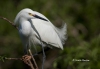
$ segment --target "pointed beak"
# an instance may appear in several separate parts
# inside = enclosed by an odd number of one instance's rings
[[[45,21],[49,21],[48,20],[37,15],[34,15],[34,17]]]

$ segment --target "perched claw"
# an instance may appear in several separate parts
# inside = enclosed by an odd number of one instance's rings
[[[31,56],[27,55],[23,55],[25,56],[22,56],[22,60],[25,64],[29,65],[29,60],[31,60]]]
[[[26,60],[30,60],[31,58],[32,57],[28,55],[25,55],[21,57]]]

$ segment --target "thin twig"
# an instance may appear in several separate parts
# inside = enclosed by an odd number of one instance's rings
[[[32,64],[31,60],[26,60],[24,62],[29,62],[26,64],[32,68],[30,69],[34,69],[34,68]],[[23,58],[8,58],[6,57],[3,59],[8,60],[22,60],[23,61]]]
[[[22,60],[22,58],[9,58],[5,57],[6,60]]]
[[[17,29],[19,28],[16,26],[16,24],[15,26],[13,22],[8,19],[4,17],[0,16],[0,18],[8,22]]]
[[[29,64],[31,68],[31,69],[35,69],[34,68],[32,64],[31,60],[28,60]]]
[[[30,49],[29,48],[29,52],[35,65],[36,67],[36,69],[39,69],[34,58]]]

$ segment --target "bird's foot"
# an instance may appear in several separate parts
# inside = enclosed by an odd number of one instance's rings
[[[29,65],[29,61],[31,60],[31,56],[27,55],[23,55],[25,56],[22,56],[22,60],[25,64]]]

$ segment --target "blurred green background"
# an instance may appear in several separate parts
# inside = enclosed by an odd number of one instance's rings
[[[68,38],[64,46],[64,50],[61,50],[53,49],[46,53],[47,57],[45,63],[45,69],[100,69],[100,29],[100,0],[0,0],[0,16],[6,17],[7,18],[12,21],[14,21],[14,19],[18,12],[24,8],[30,8],[43,14],[53,23],[58,26],[63,21],[67,23],[67,29]],[[23,46],[18,33],[18,30],[16,29],[7,22],[1,19],[0,20],[0,56],[13,57],[21,57],[23,54]],[[0,69],[31,69],[21,61],[17,60],[7,60],[4,62],[0,61]],[[35,57],[36,61],[37,62],[40,69],[41,69],[41,58],[42,56],[40,55]],[[90,60],[88,61],[77,61],[78,60],[82,60],[82,59],[86,60]],[[73,61],[74,59],[75,61]]]

